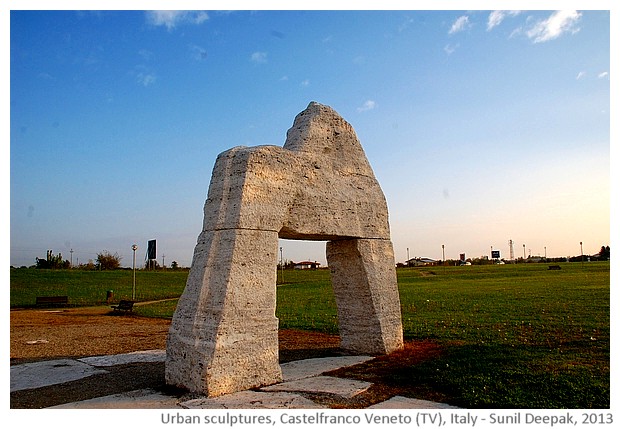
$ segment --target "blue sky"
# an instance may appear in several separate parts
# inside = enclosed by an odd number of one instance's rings
[[[610,242],[610,11],[494,11],[489,10],[393,11],[213,11],[195,12],[79,11],[10,11],[10,179],[10,265],[31,265],[49,249],[82,264],[104,250],[121,255],[123,265],[131,266],[131,244],[139,244],[138,261],[143,261],[147,240],[157,239],[159,263],[189,265],[202,222],[202,211],[215,159],[220,152],[239,145],[282,145],[295,116],[313,100],[331,106],[353,125],[387,198],[396,261],[416,256],[441,258],[444,244],[446,258],[489,256],[491,246],[508,258],[508,240],[514,240],[516,256],[529,255],[578,256],[582,240],[584,253],[595,253]],[[325,261],[324,243],[282,242],[284,259]]]

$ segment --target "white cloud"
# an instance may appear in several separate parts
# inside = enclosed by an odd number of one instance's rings
[[[449,34],[453,34],[464,30],[470,26],[469,20],[468,16],[465,15],[458,18],[457,19],[452,25],[448,33]]]
[[[309,86],[310,85],[310,81],[307,79],[305,79],[305,80],[301,82],[301,85],[305,87]]]
[[[136,78],[139,84],[143,85],[145,87],[149,86],[155,83],[156,81],[156,76],[152,73],[141,73],[143,72],[136,74]]]
[[[449,55],[450,55],[456,51],[456,50],[459,46],[458,42],[457,44],[454,45],[448,44],[444,46],[444,51]]]
[[[146,61],[150,61],[153,57],[153,52],[146,49],[141,49],[138,53],[141,58],[142,58]]]
[[[257,51],[252,54],[250,58],[252,62],[259,63],[266,63],[267,61],[267,53],[265,52],[259,52]]]
[[[511,16],[515,16],[521,13],[521,11],[511,11],[497,10],[491,12],[488,19],[487,24],[487,31],[490,31],[497,26],[501,24],[506,17]]]
[[[567,32],[569,32],[573,34],[579,31],[577,25],[582,15],[579,11],[570,10],[555,11],[548,19],[535,23],[534,26],[527,31],[527,37],[537,43],[546,42],[557,38]]]
[[[576,79],[577,80],[579,80],[585,77],[586,76],[586,72],[584,71],[580,71],[577,76]]]
[[[201,24],[210,18],[207,13],[203,11],[146,11],[147,22],[155,26],[165,26],[169,31],[181,24]]]
[[[362,112],[372,110],[376,107],[376,102],[372,100],[366,100],[363,105],[357,108],[358,113],[359,112]]]
[[[207,57],[207,51],[203,47],[196,45],[190,45],[190,47],[189,48],[192,56],[195,60],[200,61],[205,60]]]
[[[598,74],[598,78],[600,79],[609,78],[609,74],[606,70],[605,72],[602,72]]]

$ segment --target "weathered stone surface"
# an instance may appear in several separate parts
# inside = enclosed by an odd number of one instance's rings
[[[182,408],[178,403],[178,398],[166,395],[151,389],[141,389],[122,393],[94,398],[86,400],[58,405],[48,408],[57,409],[169,409]]]
[[[327,242],[327,260],[331,272],[338,312],[339,328],[341,339],[341,347],[354,352],[375,355],[388,353],[402,347],[402,331],[400,305],[395,268],[386,265],[386,261],[394,261],[392,241],[381,239],[347,239]]]
[[[297,361],[288,362],[281,365],[281,368],[284,382],[292,381],[317,376],[329,371],[335,370],[344,367],[356,365],[367,361],[373,359],[371,356],[341,356],[337,357],[314,358]]]
[[[361,354],[384,354],[402,347],[402,327],[386,201],[352,127],[331,108],[314,102],[295,118],[284,146],[235,147],[219,155],[215,165],[204,210],[203,230],[199,237],[186,287],[172,321],[167,345],[166,378],[168,383],[211,396],[215,396],[279,382],[283,377],[278,362],[277,320],[275,316],[275,290],[278,238],[295,239],[330,240],[327,254],[337,298],[342,346]]]
[[[455,409],[459,407],[449,406],[451,405],[424,400],[399,396],[395,396],[387,400],[368,407],[370,409]]]
[[[101,367],[105,367],[132,363],[155,362],[165,362],[166,356],[166,350],[148,350],[146,351],[142,351],[113,355],[96,356],[77,359],[80,362],[82,362],[92,366]]]
[[[106,374],[107,371],[99,369],[87,364],[70,359],[61,359],[48,361],[27,363],[10,367],[10,392],[28,389],[33,389],[78,380],[82,378],[98,374]]]
[[[248,391],[244,391],[235,393],[223,395],[215,398],[202,398],[194,399],[180,403],[180,407],[188,409],[320,409],[324,407],[298,394],[286,392],[270,392]]]
[[[340,396],[344,398],[352,398],[357,395],[364,392],[369,389],[372,384],[367,382],[356,380],[325,376],[317,376],[273,385],[262,388],[263,391],[272,392],[301,392],[326,393]]]

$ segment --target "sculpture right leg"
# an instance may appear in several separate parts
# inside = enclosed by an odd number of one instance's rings
[[[392,244],[390,240],[380,239],[341,239],[327,242],[327,258],[332,276],[332,282],[338,311],[339,327],[342,348],[359,353],[374,355],[387,354],[403,347],[402,320]]]
[[[212,397],[278,382],[282,379],[278,358],[278,321],[275,316],[276,298],[275,294],[278,236],[277,232],[239,229],[203,231],[196,246],[192,266],[185,289],[174,315],[168,337],[165,375],[167,383]]]

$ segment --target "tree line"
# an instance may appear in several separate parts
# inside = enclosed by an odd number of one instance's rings
[[[65,269],[74,268],[86,270],[114,270],[121,269],[121,263],[122,257],[117,253],[112,253],[106,250],[97,253],[94,261],[90,260],[85,264],[80,264],[76,267],[72,267],[70,260],[65,260],[60,252],[56,256],[52,250],[48,250],[45,259],[36,257],[36,261],[35,268],[40,269]],[[156,270],[163,268],[154,260],[150,260],[146,266],[146,263],[144,268]],[[172,261],[170,269],[181,269],[176,261]]]

